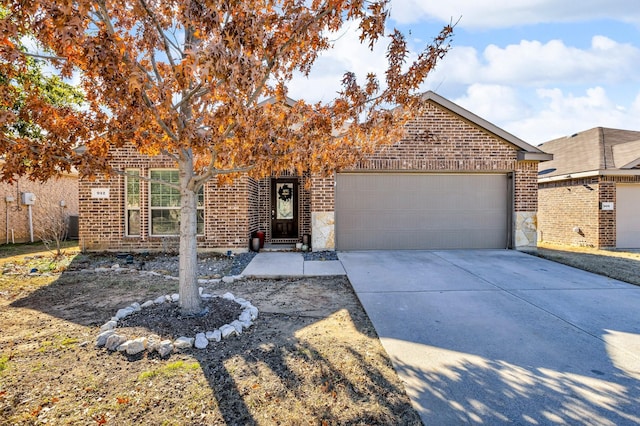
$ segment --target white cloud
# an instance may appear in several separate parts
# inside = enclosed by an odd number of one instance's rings
[[[438,65],[422,89],[434,90],[472,112],[534,145],[548,140],[599,126],[631,129],[638,128],[637,119],[640,114],[640,75],[636,70],[640,68],[640,47],[595,34],[589,47],[579,48],[568,44],[562,40],[552,40],[544,43],[536,40],[524,40],[504,46],[490,45],[481,48],[470,46],[455,46]],[[382,76],[386,65],[385,46],[379,45],[373,53],[359,43],[355,23],[335,40],[335,48],[325,53],[318,61],[309,79],[297,78],[290,85],[290,96],[312,101],[332,99],[340,88],[340,81],[345,70],[354,71],[362,78],[370,71]],[[557,5],[558,1],[524,0],[516,5],[498,0],[489,0],[479,5],[466,2],[478,16],[496,14],[504,17],[508,10],[514,11],[512,22],[567,21],[569,16],[616,17],[621,20],[640,15],[640,3],[631,5],[616,0],[609,2],[586,0],[578,5]],[[424,2],[418,0],[394,1],[392,5],[392,17],[398,20],[398,9],[406,8],[410,16],[424,21],[431,9],[446,10],[446,3]],[[621,3],[627,6],[624,19],[619,12]],[[465,3],[460,0],[450,0],[451,7]]]
[[[590,49],[581,49],[570,46],[559,40],[553,40],[546,43],[524,40],[517,44],[512,44],[503,48],[495,45],[488,45],[481,54],[474,48],[465,46],[457,47],[451,50],[430,78],[436,85],[442,81],[455,84],[516,84],[528,86],[537,86],[552,83],[556,84],[563,83],[576,84],[596,81],[600,84],[640,80],[640,76],[636,71],[640,66],[640,49],[634,45],[620,43],[603,36],[593,36]]]
[[[496,85],[487,85],[476,84],[469,86],[465,95],[452,101],[494,124],[498,122],[502,123],[517,120],[530,113],[530,107],[518,97],[517,91],[508,86]]]
[[[400,23],[414,23],[431,18],[447,22],[461,18],[459,26],[465,28],[505,28],[523,25],[541,23],[574,22],[592,19],[613,19],[628,22],[640,23],[640,2],[625,0],[591,0],[571,1],[545,0],[485,0],[481,1],[469,0],[430,1],[420,0],[392,0],[391,5],[392,18]]]
[[[510,102],[508,98],[486,99],[490,105],[485,107],[486,114],[484,118],[490,121],[495,118],[494,124],[499,126],[528,142],[535,145],[553,139],[600,126],[605,127],[629,129],[637,129],[637,116],[640,111],[640,92],[633,102],[628,105],[622,105],[611,99],[604,88],[596,86],[588,89],[579,95],[564,91],[558,88],[537,90],[535,99],[529,100],[538,103],[535,108],[530,107],[521,110],[521,116],[515,114],[511,117],[505,116],[502,120],[499,113],[491,113],[492,109],[499,110],[519,107],[525,102],[514,95]],[[467,95],[472,100],[477,103],[479,99],[474,99],[472,93]],[[505,105],[506,101],[510,106]]]
[[[304,99],[308,101],[328,101],[336,97],[336,93],[341,89],[340,83],[345,72],[350,71],[355,72],[359,79],[364,79],[369,71],[377,74],[382,82],[387,63],[386,58],[386,46],[383,40],[376,44],[373,51],[370,51],[367,45],[359,42],[358,22],[353,22],[339,33],[330,34],[330,39],[335,40],[333,48],[322,53],[315,63],[309,78],[298,75],[289,86],[289,96],[295,99]]]

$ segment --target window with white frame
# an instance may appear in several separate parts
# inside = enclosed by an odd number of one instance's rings
[[[140,236],[140,216],[141,212],[140,205],[140,171],[136,169],[127,169],[125,177],[125,231],[127,236]]]
[[[156,169],[150,171],[150,177],[151,181],[149,186],[151,235],[179,235],[180,231],[180,191],[174,187],[156,181],[166,182],[175,185],[179,184],[179,177],[178,170],[170,169]],[[197,197],[197,234],[204,234],[204,192],[201,187]]]

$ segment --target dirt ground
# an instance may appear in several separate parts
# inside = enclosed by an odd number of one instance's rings
[[[191,349],[162,358],[155,354],[133,357],[95,347],[94,342],[100,325],[110,319],[119,308],[177,291],[176,281],[132,273],[86,273],[75,271],[72,254],[66,259],[50,260],[47,256],[34,258],[21,256],[0,259],[0,395],[0,424],[148,425],[301,425],[366,424],[416,425],[421,424],[371,325],[346,278],[298,279],[272,281],[256,280],[209,286],[205,290],[220,295],[229,291],[248,300],[260,310],[260,316],[253,326],[242,335],[211,344],[204,350]],[[34,263],[45,266],[47,272],[28,275]]]

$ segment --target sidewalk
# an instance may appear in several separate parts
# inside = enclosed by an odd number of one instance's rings
[[[280,252],[263,252],[256,255],[242,273],[245,277],[258,278],[274,278],[297,277],[324,276],[347,275],[340,260],[328,261],[305,261],[302,253]]]

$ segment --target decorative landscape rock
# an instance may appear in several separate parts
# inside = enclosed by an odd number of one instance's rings
[[[173,342],[174,347],[178,349],[184,349],[193,347],[193,344],[195,339],[193,338],[186,337],[182,336],[184,337],[180,337]]]
[[[108,337],[105,344],[105,348],[111,351],[116,351],[118,347],[127,341],[128,340],[127,336],[116,334],[115,333]]]
[[[241,315],[240,314],[239,320],[242,324],[244,328],[249,328],[252,324],[251,312],[247,311],[249,310],[244,310]]]
[[[100,332],[96,338],[96,347],[104,347],[111,351],[125,352],[130,355],[135,355],[146,350],[150,352],[156,351],[162,357],[166,357],[177,349],[188,349],[194,347],[201,350],[207,348],[210,342],[219,342],[224,339],[234,336],[241,335],[244,330],[252,326],[259,313],[258,309],[245,299],[235,297],[230,291],[220,296],[216,296],[205,292],[203,287],[199,287],[199,293],[204,300],[218,297],[237,303],[242,309],[240,316],[230,324],[226,324],[217,329],[198,334],[194,337],[181,336],[174,341],[168,340],[160,340],[160,336],[154,335],[128,340],[126,336],[116,333],[118,321],[130,315],[155,305],[166,303],[175,303],[179,301],[179,294],[164,295],[140,304],[136,302],[124,308],[118,310],[115,315],[106,323],[100,327]],[[123,270],[118,266],[114,265],[110,268],[96,268],[88,272],[110,272]],[[231,282],[244,279],[242,275],[230,276],[225,282]],[[146,274],[169,277],[152,271],[138,271]],[[207,282],[219,283],[221,279],[217,278]],[[126,269],[126,271],[136,272],[134,269],[130,270]]]
[[[219,329],[217,329],[213,331],[209,331],[205,333],[205,336],[208,340],[218,342],[220,341],[222,337],[221,333]]]
[[[235,328],[236,331],[238,335],[242,334],[243,329],[243,325],[240,321],[236,320],[230,324],[230,325]]]
[[[101,331],[112,330],[116,328],[117,326],[117,321],[111,320],[109,321],[100,327],[100,329]]]
[[[209,341],[206,337],[205,333],[198,333],[195,338],[194,347],[198,349],[204,349],[208,346],[209,342]]]
[[[224,325],[219,329],[221,333],[222,338],[227,338],[233,335],[237,335],[238,333],[235,327],[231,325],[227,324],[225,325]]]
[[[110,336],[115,333],[115,330],[111,329],[113,330],[107,330],[102,332],[97,336],[96,341],[96,345],[97,347],[101,347],[105,345],[108,338]]]
[[[122,319],[136,311],[130,306],[128,306],[128,307],[120,309],[116,312],[115,318],[118,320]]]
[[[174,346],[170,340],[162,340],[156,350],[161,357],[164,357],[168,355],[174,350]]]
[[[156,335],[152,335],[148,337],[147,342],[147,350],[150,352],[157,351],[160,346],[161,342],[161,337]]]
[[[141,337],[136,339],[127,342],[126,353],[130,355],[134,355],[144,351],[146,348],[146,343],[147,339],[145,337]]]

